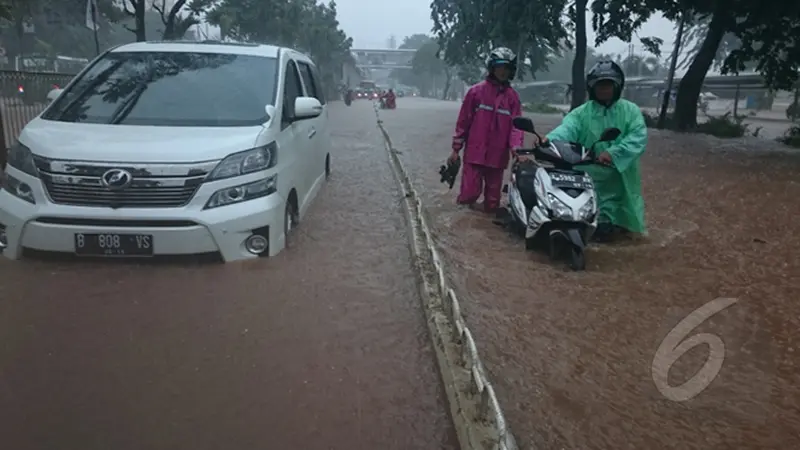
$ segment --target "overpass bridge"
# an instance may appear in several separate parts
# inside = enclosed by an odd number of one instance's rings
[[[352,49],[351,52],[356,62],[356,66],[360,69],[375,70],[411,69],[414,55],[417,50],[401,49]]]

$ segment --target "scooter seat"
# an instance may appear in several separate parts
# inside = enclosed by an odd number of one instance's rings
[[[519,163],[514,171],[516,183],[516,188],[520,195],[523,202],[529,210],[531,208],[536,204],[536,196],[534,186],[534,182],[537,166],[530,162]]]

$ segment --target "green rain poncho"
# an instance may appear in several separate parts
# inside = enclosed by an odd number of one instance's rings
[[[588,147],[596,142],[606,128],[619,128],[622,133],[615,141],[599,143],[595,146],[596,155],[606,151],[612,156],[613,167],[597,165],[584,166],[585,170],[593,179],[596,189],[600,222],[609,222],[633,232],[645,234],[646,228],[644,215],[645,205],[641,192],[641,181],[639,160],[645,149],[647,142],[647,130],[642,113],[637,105],[624,99],[619,99],[608,108],[594,101],[589,101],[567,114],[560,125],[547,135],[547,139],[576,142]]]

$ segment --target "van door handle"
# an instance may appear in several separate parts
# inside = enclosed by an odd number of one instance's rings
[[[315,133],[317,133],[315,128],[311,128],[311,130],[308,134],[308,138],[311,139],[317,134]]]

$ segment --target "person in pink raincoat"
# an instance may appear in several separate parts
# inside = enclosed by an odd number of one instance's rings
[[[512,152],[523,145],[523,133],[513,127],[512,119],[521,115],[521,104],[518,93],[508,84],[515,76],[517,65],[517,57],[510,49],[501,47],[493,50],[486,59],[488,74],[485,80],[471,87],[468,91],[463,101],[453,137],[450,161],[456,161],[459,157],[459,152],[464,149],[462,176],[459,195],[457,200],[458,204],[474,205],[483,193],[484,199],[484,209],[487,213],[496,211],[500,204],[504,170],[507,168]]]

